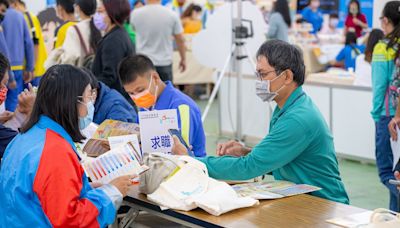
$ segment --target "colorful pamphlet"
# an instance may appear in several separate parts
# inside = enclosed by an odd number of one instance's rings
[[[308,193],[321,190],[321,188],[315,187],[310,185],[302,184],[295,184],[291,182],[285,181],[270,181],[268,182],[257,182],[244,184],[240,184],[232,186],[235,191],[236,191],[238,195],[244,197],[248,196],[258,200],[269,199],[276,199],[296,195]]]
[[[99,139],[108,139],[108,137],[116,136],[129,135],[134,134],[139,135],[140,129],[138,124],[132,123],[123,122],[115,120],[111,120],[109,119],[103,122],[97,129],[92,138]]]
[[[145,166],[141,166],[141,154],[137,151],[132,143],[127,143],[115,149],[107,152],[101,155],[94,159],[86,160],[83,164],[84,169],[86,173],[91,179],[94,182],[99,182],[103,184],[107,184],[114,179],[120,176],[127,175],[138,175],[149,168]]]

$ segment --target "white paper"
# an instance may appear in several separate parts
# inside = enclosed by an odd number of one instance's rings
[[[391,140],[391,145],[393,156],[393,169],[394,171],[395,167],[399,161],[400,157],[400,140],[398,139],[397,141],[393,141],[391,137],[390,142]],[[400,136],[400,131],[398,128],[397,131],[398,136]]]
[[[131,142],[134,146],[135,150],[140,153],[140,148],[138,136],[135,134],[130,134],[132,135],[117,136],[109,137],[108,140],[110,145],[110,149],[113,150],[129,142]]]
[[[152,153],[157,152],[166,153],[170,153],[171,151],[173,141],[168,131],[170,129],[178,129],[178,124],[177,113],[176,109],[171,109],[169,110],[141,111],[139,114],[140,134],[143,153]]]
[[[370,220],[370,218],[373,212],[371,211],[367,211],[365,212],[349,215],[344,217],[331,219],[327,220],[327,222],[333,224],[343,227],[348,227],[348,228],[352,227],[356,227],[369,224]]]

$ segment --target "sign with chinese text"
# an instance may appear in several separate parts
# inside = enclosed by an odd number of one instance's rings
[[[173,141],[168,131],[170,129],[178,129],[178,125],[177,112],[174,108],[169,110],[165,110],[143,111],[139,112],[140,133],[142,148],[142,153],[150,153],[155,152],[170,153],[171,151]]]

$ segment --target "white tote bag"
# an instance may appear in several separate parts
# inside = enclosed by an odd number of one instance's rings
[[[177,156],[177,159],[182,162],[179,170],[172,176],[160,185],[160,187],[153,193],[148,195],[148,199],[156,203],[166,209],[173,209],[187,211],[200,207],[209,213],[217,216],[235,209],[257,205],[258,201],[248,197],[238,197],[236,193],[228,184],[209,178],[206,166],[201,162],[188,156]]]

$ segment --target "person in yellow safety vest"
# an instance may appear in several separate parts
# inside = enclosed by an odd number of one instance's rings
[[[40,79],[45,72],[44,63],[47,58],[47,51],[45,45],[41,27],[40,23],[37,16],[27,10],[25,3],[21,0],[16,1],[16,9],[24,14],[24,17],[29,29],[31,32],[32,39],[34,44],[34,57],[35,61],[34,74],[34,79],[30,82],[34,86],[39,86]]]
[[[74,13],[74,0],[57,0],[56,3],[56,9],[57,15],[60,19],[64,21],[64,23],[59,26],[56,30],[55,33],[55,37],[54,48],[58,48],[62,46],[64,42],[68,28],[76,24],[76,19]]]
[[[202,157],[206,156],[205,147],[205,135],[201,119],[201,113],[199,108],[197,105],[191,98],[184,94],[173,86],[171,81],[163,82],[157,72],[153,63],[147,56],[141,55],[134,56],[126,57],[120,64],[118,71],[125,90],[131,97],[135,103],[140,109],[140,111],[150,110],[152,109],[157,110],[176,109],[178,114],[178,126],[181,132],[183,138],[188,145],[192,145],[193,154],[197,157]]]

